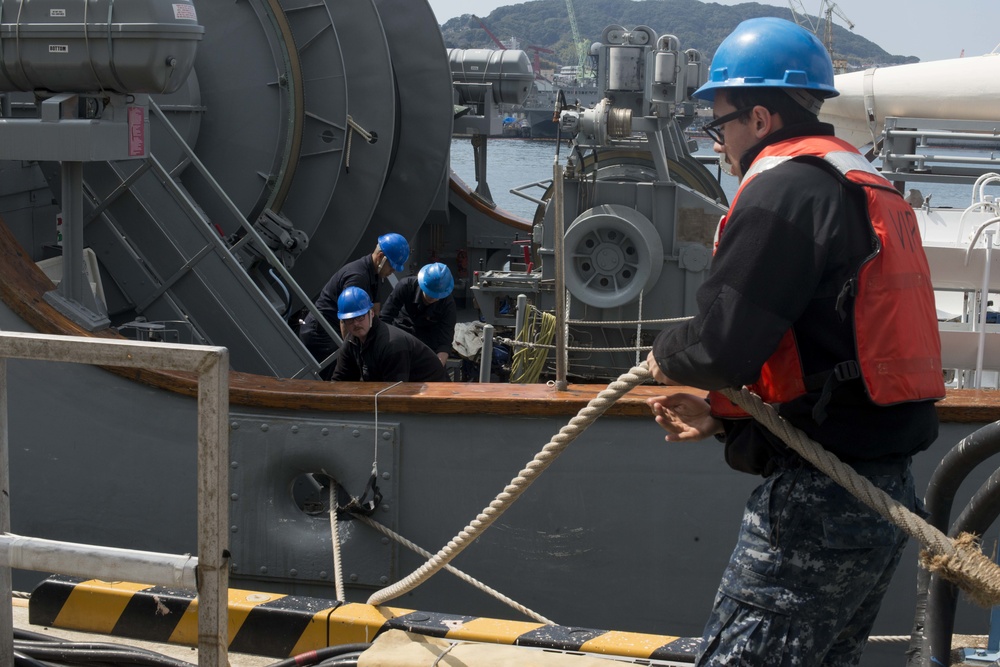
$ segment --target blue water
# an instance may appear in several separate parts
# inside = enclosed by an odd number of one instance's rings
[[[509,192],[515,188],[531,183],[551,180],[556,143],[552,141],[495,138],[489,140],[487,152],[487,174],[490,191],[498,207],[529,219],[534,216],[537,204]],[[970,204],[972,188],[968,185],[914,182],[909,187],[919,189],[925,196],[932,195],[931,203],[936,206],[964,208]],[[470,139],[452,139],[451,164],[455,172],[472,187],[475,187],[475,170],[474,159]],[[737,188],[737,179],[722,173],[721,182],[724,191],[731,199]],[[701,139],[697,155],[713,156],[708,139]],[[537,198],[541,197],[543,190],[539,188],[530,188],[525,192]],[[564,142],[560,152],[560,160],[563,164],[568,150]],[[948,149],[953,154],[964,153],[966,149]],[[968,149],[969,155],[982,155],[974,149]]]
[[[551,181],[556,145],[555,141],[491,138],[488,143],[487,154],[487,180],[494,200],[498,207],[528,219],[533,218],[537,204],[510,193],[511,189],[530,183],[545,181]],[[451,167],[471,188],[476,187],[474,157],[471,143],[468,138],[456,138],[452,140],[451,157]],[[539,199],[545,191],[538,187],[529,189],[527,193]],[[567,149],[564,143],[560,155],[565,158]]]

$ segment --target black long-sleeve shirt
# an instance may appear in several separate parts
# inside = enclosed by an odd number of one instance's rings
[[[398,281],[382,308],[379,316],[382,321],[393,325],[416,336],[436,353],[451,352],[457,318],[457,309],[454,299],[451,295],[429,304],[424,301],[417,276],[409,276]]]
[[[372,325],[363,343],[352,335],[346,337],[344,348],[338,358],[331,379],[335,381],[379,381],[446,382],[450,379],[441,362],[430,348],[407,332],[373,318]]]
[[[316,307],[335,328],[339,327],[337,300],[346,287],[354,286],[364,290],[375,304],[378,295],[379,279],[378,272],[370,255],[366,255],[342,266],[325,285],[315,303]],[[299,330],[299,338],[318,361],[322,361],[338,348],[310,312],[305,318]]]
[[[838,363],[857,358],[851,307],[843,318],[836,305],[843,286],[877,247],[862,193],[821,164],[791,159],[754,177],[743,189],[729,217],[707,278],[697,293],[698,314],[692,319],[659,334],[652,349],[665,375],[683,384],[711,390],[753,383],[787,330],[794,329],[805,376],[827,373]],[[821,424],[813,418],[813,408],[823,393],[814,387],[801,397],[778,406],[779,414],[847,462],[900,459],[927,448],[937,436],[937,416],[932,402],[927,401],[880,407],[871,402],[860,380],[850,380],[834,391]],[[791,455],[783,444],[753,420],[726,420],[727,459],[735,469],[766,473],[777,460]],[[822,124],[788,127],[773,134],[743,157],[743,173],[763,146],[796,136],[832,134],[832,127]]]

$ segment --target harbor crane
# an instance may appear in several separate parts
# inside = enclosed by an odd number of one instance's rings
[[[792,15],[793,21],[797,24],[807,29],[815,34],[817,27],[813,22],[811,18],[806,12],[801,0],[788,0],[789,7]]]
[[[578,56],[577,77],[584,77],[589,51],[589,45],[582,41],[576,18],[575,12],[572,0],[566,0],[569,21],[572,35]]]
[[[846,25],[849,30],[853,30],[854,26],[853,22],[847,17],[836,3],[825,0],[821,0],[815,23],[806,12],[801,0],[788,0],[789,7],[794,21],[799,25],[818,35],[818,31],[820,27],[820,16],[824,17],[822,41],[831,57],[834,58],[832,27],[832,18],[835,13]]]
[[[552,49],[535,45],[529,45],[525,48],[533,52],[533,59],[532,63],[535,79],[544,79],[541,73],[540,53],[552,54],[555,53]]]
[[[836,3],[823,1],[820,6],[820,11],[823,12],[825,7],[825,30],[823,42],[832,58],[833,56],[832,19],[832,15],[835,14],[846,24],[849,30],[853,30],[854,26],[853,22],[846,16]]]
[[[472,15],[478,22],[491,39],[497,46],[500,50],[506,50],[507,46],[497,38],[491,30],[490,30],[482,19],[475,15]]]

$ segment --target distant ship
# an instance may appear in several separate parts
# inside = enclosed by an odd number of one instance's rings
[[[597,85],[596,77],[592,75],[588,76],[579,74],[579,68],[575,66],[567,66],[561,68],[551,82],[543,78],[535,77],[534,84],[523,104],[515,108],[516,112],[522,115],[526,123],[528,135],[533,138],[557,138],[557,123],[553,120],[555,107],[559,92],[563,94],[566,103],[579,105],[584,108],[593,107],[602,97]]]

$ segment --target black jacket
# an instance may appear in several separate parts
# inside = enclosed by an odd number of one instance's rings
[[[416,276],[409,276],[398,281],[392,292],[385,302],[379,316],[382,321],[391,324],[412,334],[437,353],[444,352],[451,353],[457,316],[456,303],[451,295],[430,304],[425,302]]]
[[[370,254],[343,265],[330,279],[324,287],[315,303],[316,307],[335,328],[339,327],[337,300],[345,288],[352,286],[358,287],[368,293],[374,304],[377,300],[377,295],[379,284],[379,276]],[[336,350],[336,346],[310,312],[305,318],[299,332],[300,339],[318,361],[322,361]]]
[[[813,161],[791,160],[757,175],[743,190],[729,218],[707,279],[697,292],[698,314],[692,319],[658,334],[652,352],[666,376],[684,384],[705,389],[737,387],[757,381],[761,368],[788,329],[794,328],[805,376],[824,375],[838,362],[856,358],[851,308],[837,308],[843,286],[875,248],[875,241],[860,188],[849,184],[828,167]],[[847,462],[900,460],[928,447],[937,435],[937,415],[930,400],[881,408],[870,401],[860,380],[851,380],[835,390],[820,423],[811,414],[823,387],[812,387],[804,396],[779,406],[779,413],[816,441]],[[727,460],[736,469],[767,474],[774,466],[797,459],[776,437],[752,420],[726,420]],[[829,124],[789,126],[770,136],[742,158],[743,174],[764,145],[797,136],[833,134]]]
[[[372,326],[363,343],[349,334],[344,347],[338,358],[331,379],[335,381],[373,381],[446,382],[450,379],[439,359],[430,348],[406,332],[373,317]]]

